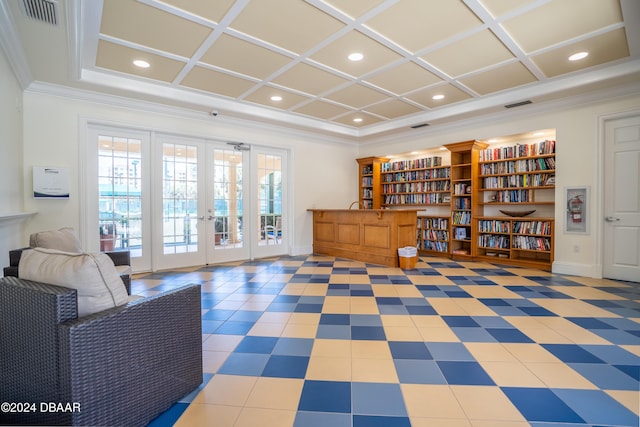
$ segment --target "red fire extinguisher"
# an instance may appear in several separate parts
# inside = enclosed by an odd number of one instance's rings
[[[576,195],[569,200],[568,204],[568,208],[569,212],[572,222],[577,223],[582,222],[583,216],[582,212],[583,206],[583,202],[581,199],[582,195]]]

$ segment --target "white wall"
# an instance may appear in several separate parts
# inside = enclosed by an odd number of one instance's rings
[[[232,141],[237,141],[288,149],[292,152],[293,230],[292,255],[311,253],[312,247],[311,215],[306,209],[316,206],[329,207],[347,207],[356,196],[357,169],[356,165],[357,147],[352,144],[339,144],[330,139],[299,132],[293,132],[269,126],[243,123],[235,124],[223,117],[213,118],[208,115],[174,110],[165,113],[166,109],[149,104],[141,105],[147,110],[108,105],[103,102],[92,102],[71,97],[39,93],[27,90],[24,95],[24,169],[23,176],[25,183],[24,197],[25,209],[37,211],[38,215],[28,224],[24,233],[25,237],[31,232],[70,226],[80,229],[80,210],[83,203],[79,183],[83,178],[80,174],[79,144],[83,143],[81,123],[87,121],[173,133],[182,135]],[[66,200],[34,200],[32,196],[32,166],[69,167],[71,179],[70,198]]]
[[[640,94],[636,93],[604,101],[567,106],[560,106],[544,111],[536,110],[536,105],[489,117],[481,122],[476,120],[449,126],[434,127],[413,136],[406,136],[401,140],[376,142],[362,146],[359,153],[360,157],[409,152],[413,150],[433,148],[444,144],[472,139],[486,140],[490,138],[552,128],[556,128],[556,162],[557,166],[555,212],[556,223],[554,272],[594,277],[602,277],[602,194],[600,121],[602,117],[635,110],[640,111]],[[589,206],[589,233],[585,235],[564,233],[565,221],[565,211],[564,188],[572,186],[588,186],[591,191],[591,202]]]
[[[17,213],[23,211],[22,146],[22,90],[6,58],[4,51],[0,48],[0,166],[0,216]],[[8,265],[8,251],[23,246],[22,231],[24,226],[21,220],[0,220],[0,267]]]

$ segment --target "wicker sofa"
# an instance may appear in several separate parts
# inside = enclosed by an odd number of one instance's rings
[[[0,424],[122,426],[144,426],[202,383],[201,299],[200,285],[191,285],[79,318],[77,314],[77,290],[13,277],[0,278],[0,370],[3,374],[0,383],[0,401],[20,404],[22,411],[0,413]]]

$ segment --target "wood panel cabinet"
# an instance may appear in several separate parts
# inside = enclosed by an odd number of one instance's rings
[[[380,177],[380,165],[390,159],[383,157],[368,157],[357,159],[359,170],[358,174],[359,184],[358,190],[359,196],[359,204],[361,209],[380,209],[382,206],[383,198]]]

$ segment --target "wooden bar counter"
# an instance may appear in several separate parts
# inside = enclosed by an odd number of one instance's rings
[[[416,231],[417,215],[417,210],[404,209],[400,210],[390,209],[309,209],[313,214],[313,249],[314,253],[350,259],[393,267],[399,267],[398,248],[409,246],[416,247],[417,241]]]

